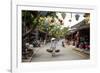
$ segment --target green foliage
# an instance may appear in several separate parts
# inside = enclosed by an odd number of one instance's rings
[[[51,33],[53,37],[59,38],[60,37],[61,27],[58,25],[56,24],[52,26],[50,33]]]
[[[44,12],[44,13],[41,11],[24,11],[26,10],[22,11],[22,21],[25,22],[26,25],[32,25],[33,29],[37,28],[37,26],[39,30],[43,32],[45,32],[52,36],[53,37],[60,38],[61,37],[65,37],[65,36],[68,32],[68,27],[66,27],[62,28],[62,25],[57,24],[53,24],[53,25],[48,23],[47,25],[45,22],[46,18],[49,16],[53,18],[54,20],[54,17],[58,18],[56,14],[56,12]]]
[[[31,11],[22,11],[22,21],[24,21],[26,25],[27,24],[31,24],[33,19],[34,19],[34,16],[32,16]]]
[[[68,32],[69,28],[69,27],[64,27],[62,30],[62,37],[66,37],[64,36],[68,35],[69,30]]]

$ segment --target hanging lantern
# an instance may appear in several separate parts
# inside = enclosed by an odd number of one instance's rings
[[[61,24],[62,26],[63,24],[63,20],[59,19],[59,21]]]
[[[90,13],[86,13],[84,14],[85,22],[86,24],[90,24]]]
[[[71,14],[71,19],[70,17],[69,22],[72,22],[72,12]]]
[[[90,16],[90,13],[86,13],[85,12],[84,17],[86,17]]]
[[[51,22],[52,23],[55,21],[52,19]]]
[[[69,23],[70,22],[73,20],[69,19]]]
[[[75,17],[77,22],[79,19],[80,15],[76,14]]]
[[[62,12],[64,13],[61,13],[63,19],[65,19],[66,15],[66,13]]]

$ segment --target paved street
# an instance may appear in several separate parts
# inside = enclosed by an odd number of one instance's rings
[[[66,47],[62,47],[62,40],[58,40],[60,41],[57,43],[57,49],[60,49],[60,51],[61,52],[57,53],[56,54],[53,58],[51,54],[52,53],[50,53],[45,50],[50,48],[50,43],[47,44],[41,47],[35,49],[40,49],[36,52],[35,56],[34,54],[31,61],[34,62],[48,61],[54,61],[67,60],[84,60],[89,59],[89,56],[88,56],[84,54],[82,54],[72,49],[74,48],[71,46],[67,46],[66,44]]]

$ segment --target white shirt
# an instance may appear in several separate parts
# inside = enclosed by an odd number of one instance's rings
[[[56,48],[57,41],[55,40],[51,40],[51,48],[54,49]]]

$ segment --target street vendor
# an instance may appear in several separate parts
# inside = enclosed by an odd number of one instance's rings
[[[55,53],[59,52],[61,50],[56,49],[57,41],[57,39],[55,38],[51,38],[51,40],[50,49],[48,49],[46,50],[52,54],[52,56],[55,56]]]

